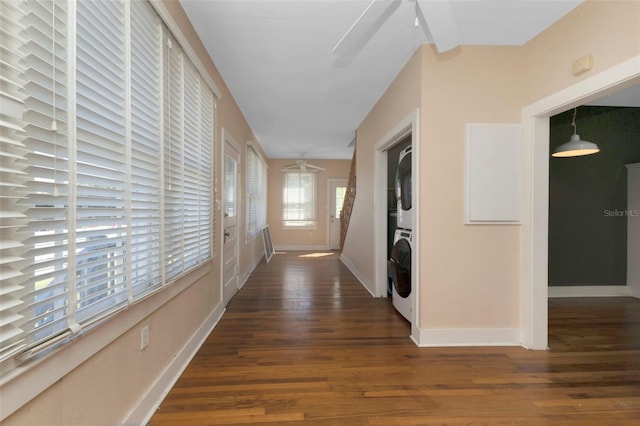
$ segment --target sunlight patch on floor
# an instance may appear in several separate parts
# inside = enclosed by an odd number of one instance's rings
[[[311,253],[298,256],[298,257],[303,258],[317,258],[322,257],[331,256],[334,254],[330,252],[319,252],[317,253]]]

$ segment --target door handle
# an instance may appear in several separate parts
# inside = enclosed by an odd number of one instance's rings
[[[230,232],[229,231],[225,231],[224,234],[224,242],[226,243],[227,238],[231,236]]]

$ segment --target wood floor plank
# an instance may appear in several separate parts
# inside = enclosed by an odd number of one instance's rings
[[[269,264],[262,262],[229,304],[225,314],[150,421],[151,425],[258,424],[309,425],[580,425],[640,425],[640,301],[632,298],[549,299],[549,351],[532,351],[517,347],[418,348],[409,338],[410,326],[393,308],[389,300],[372,298],[332,251],[320,254],[292,252],[276,254]]]

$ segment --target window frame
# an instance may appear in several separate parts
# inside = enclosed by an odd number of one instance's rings
[[[284,170],[282,176],[282,229],[287,230],[313,230],[317,229],[318,223],[317,203],[318,189],[318,173],[313,171],[291,170]],[[292,210],[304,214],[304,207],[290,208],[287,207],[289,203],[287,199],[289,191],[288,184],[290,175],[298,175],[299,182],[307,176],[312,178],[310,208],[307,208],[312,215],[297,219],[287,218],[287,212]],[[296,204],[307,205],[306,201]],[[299,184],[298,193],[301,189]]]

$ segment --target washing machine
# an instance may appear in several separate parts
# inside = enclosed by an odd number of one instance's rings
[[[409,146],[400,152],[396,174],[395,183],[395,190],[397,202],[397,227],[404,229],[412,229],[412,147]]]
[[[406,319],[411,322],[412,304],[413,295],[411,279],[412,235],[412,230],[397,229],[394,236],[394,244],[392,248],[389,262],[391,279],[393,284],[392,293],[392,303],[395,309]]]

